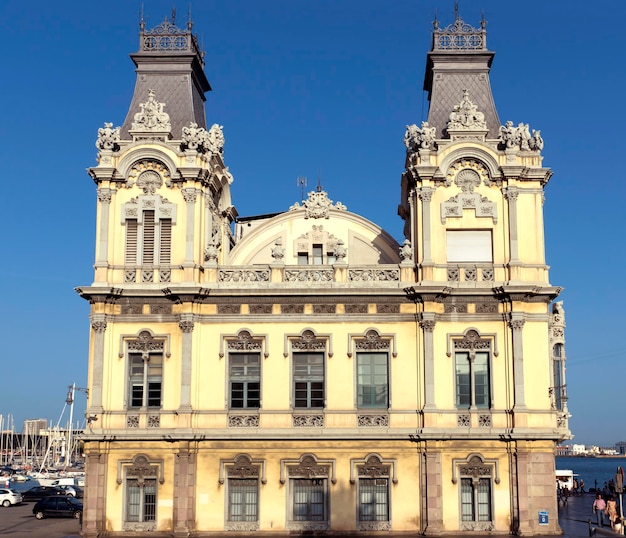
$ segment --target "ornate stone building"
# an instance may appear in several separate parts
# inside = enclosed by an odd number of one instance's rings
[[[229,195],[233,178],[224,163],[222,127],[205,123],[204,95],[210,88],[191,23],[184,30],[167,21],[150,31],[141,25],[140,50],[131,56],[137,67],[137,82],[127,118],[120,128],[106,122],[97,134],[98,164],[89,170],[98,195],[95,277],[91,285],[76,289],[91,305],[88,424],[84,437],[87,465],[83,536],[118,535],[129,531],[176,537],[218,532],[456,533],[467,531],[532,534],[558,533],[553,451],[556,444],[570,436],[564,374],[564,315],[558,288],[550,284],[544,254],[543,195],[552,171],[542,166],[542,136],[524,124],[499,123],[488,76],[494,53],[486,50],[485,27],[471,27],[458,19],[444,30],[435,24],[424,84],[430,98],[428,121],[407,127],[399,213],[405,224],[402,246],[379,227],[318,190],[280,214],[239,218]]]

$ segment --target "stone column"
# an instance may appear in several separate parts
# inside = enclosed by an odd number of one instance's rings
[[[420,325],[423,330],[424,350],[424,404],[423,408],[425,411],[435,409],[436,405],[435,401],[434,356],[433,334],[436,322],[434,313],[428,312],[423,312]]]
[[[513,358],[514,395],[515,402],[514,405],[514,411],[521,411],[526,410],[525,401],[524,372],[522,331],[525,321],[521,313],[512,313],[509,323],[512,330]]]
[[[175,493],[173,511],[173,517],[174,537],[188,537],[195,529],[195,497],[196,455],[194,451],[190,450],[189,442],[181,441],[176,456],[174,470],[174,489]]]
[[[108,188],[99,188],[97,192],[98,200],[100,204],[100,220],[99,225],[100,231],[97,252],[96,267],[108,267],[108,245],[109,225],[110,203],[112,199],[112,195],[115,191]]]
[[[91,326],[93,333],[93,355],[92,384],[90,388],[89,397],[89,413],[97,415],[103,412],[102,397],[103,369],[104,357],[104,342],[105,332],[107,325],[105,314],[92,314],[90,318]]]
[[[101,535],[105,528],[106,516],[105,510],[106,488],[106,473],[108,461],[107,455],[99,451],[98,447],[99,443],[86,443],[85,492],[85,497],[83,500],[84,510],[81,535],[85,538],[96,538]]]
[[[192,352],[192,332],[194,328],[193,314],[185,313],[180,316],[179,326],[182,332],[181,376],[181,393],[179,410],[183,412],[190,412],[192,408],[191,405],[191,374]]]
[[[194,267],[194,247],[195,213],[195,204],[197,197],[197,193],[195,188],[185,188],[181,191],[186,204],[186,213],[187,215],[185,233],[185,258],[182,264],[184,268]]]
[[[426,505],[427,519],[424,534],[429,535],[440,534],[443,530],[443,495],[442,472],[442,464],[441,453],[429,452],[425,453],[426,475]]]
[[[508,277],[512,280],[519,280],[519,266],[521,265],[519,255],[518,221],[517,202],[519,191],[518,187],[508,187],[504,192],[504,196],[508,201],[509,213],[509,241],[510,255],[509,266],[511,269],[511,273]]]

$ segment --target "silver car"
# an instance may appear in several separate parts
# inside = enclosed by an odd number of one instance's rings
[[[22,502],[22,497],[21,493],[14,490],[6,489],[0,489],[0,505],[4,507],[8,507],[12,505],[21,504]]]

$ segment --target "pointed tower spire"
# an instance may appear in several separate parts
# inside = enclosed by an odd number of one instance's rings
[[[464,92],[468,91],[472,101],[483,115],[489,138],[498,138],[500,123],[493,99],[489,78],[489,71],[495,54],[486,48],[486,23],[483,16],[480,28],[474,28],[463,21],[459,15],[458,2],[455,2],[455,22],[442,30],[436,23],[432,32],[433,38],[431,51],[428,55],[424,85],[430,103],[427,122],[432,127],[436,127],[436,138],[445,138],[450,115],[464,98]]]
[[[174,21],[177,14],[172,10],[172,22],[166,18],[162,23],[147,31],[142,9],[140,25],[140,36],[139,51],[130,55],[136,66],[137,79],[131,104],[121,131],[122,138],[129,138],[135,115],[146,101],[151,90],[158,101],[165,105],[171,125],[171,134],[173,138],[180,138],[183,127],[194,121],[198,126],[206,128],[206,122],[204,104],[206,92],[212,90],[203,70],[204,66],[203,54],[200,49],[196,37],[192,32],[192,25],[190,20],[184,29],[176,27]]]

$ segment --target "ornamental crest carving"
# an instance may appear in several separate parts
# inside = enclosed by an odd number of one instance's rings
[[[302,206],[297,202],[288,209],[292,211],[300,209],[305,209],[305,218],[324,218],[329,219],[329,209],[336,209],[342,211],[346,211],[347,207],[338,201],[334,206],[332,201],[328,197],[327,192],[320,190],[316,191],[318,192],[312,191],[308,193],[308,199],[302,202]]]
[[[463,89],[463,97],[460,103],[454,107],[452,112],[450,113],[447,128],[448,131],[455,130],[487,130],[487,126],[483,113],[477,110],[477,106],[469,99],[469,89]]]
[[[460,193],[441,203],[441,221],[444,225],[447,218],[462,217],[464,209],[473,209],[476,217],[489,217],[497,224],[497,204],[473,190],[483,181],[487,186],[492,185],[487,171],[483,165],[477,161],[463,159],[450,166],[444,185],[448,186],[453,182],[461,189]]]
[[[290,477],[315,478],[328,478],[330,474],[330,466],[326,465],[319,465],[312,456],[306,455],[301,460],[300,464],[296,466],[288,466],[288,473]]]
[[[163,352],[164,348],[164,341],[155,339],[149,331],[141,331],[135,340],[128,340],[128,351],[139,351],[146,355],[152,351],[159,351]]]
[[[465,192],[473,192],[474,188],[479,186],[482,181],[487,187],[499,182],[496,180],[492,180],[488,171],[484,164],[476,159],[468,158],[463,158],[456,161],[449,166],[444,184],[447,188],[454,183],[458,186]]]
[[[355,347],[357,351],[377,351],[384,350],[388,351],[390,348],[390,339],[382,339],[376,330],[370,330],[366,333],[364,338],[355,338]]]
[[[478,350],[490,350],[490,340],[488,339],[481,338],[477,331],[469,329],[462,339],[455,339],[453,342],[455,351],[460,350],[468,350],[471,352]]]
[[[252,464],[251,459],[245,455],[240,455],[235,458],[233,465],[227,465],[227,474],[229,478],[258,478],[259,476],[260,466]]]
[[[132,465],[128,466],[126,470],[126,476],[129,478],[133,478],[137,479],[140,485],[143,485],[145,479],[156,479],[158,476],[158,466],[150,464],[149,460],[144,455],[137,455],[133,461]]]
[[[164,183],[169,186],[170,182],[170,174],[168,169],[161,163],[157,161],[145,160],[137,162],[133,165],[128,175],[126,182],[126,188],[131,188],[136,185],[143,190],[144,194],[155,194],[156,190],[161,187]]]
[[[141,110],[134,115],[134,120],[131,127],[133,131],[168,132],[171,130],[171,125],[169,115],[164,112],[165,103],[158,102],[155,98],[155,91],[151,89],[148,93],[148,100],[139,105]]]
[[[292,349],[298,351],[324,351],[326,348],[326,340],[324,339],[317,338],[315,334],[310,330],[305,330],[299,338],[293,338],[291,341],[292,345]]]
[[[259,338],[253,338],[249,331],[243,330],[238,334],[237,339],[227,339],[227,347],[229,351],[262,351],[262,344],[263,340]]]
[[[381,460],[378,456],[372,455],[366,460],[365,464],[357,465],[358,477],[375,478],[386,478],[390,476],[390,472],[391,466],[388,464],[383,464]]]

